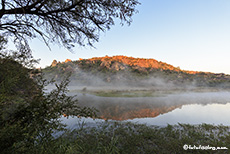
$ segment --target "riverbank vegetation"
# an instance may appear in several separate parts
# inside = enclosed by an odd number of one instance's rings
[[[48,145],[53,139],[52,133],[59,130],[60,131],[64,129],[64,127],[60,122],[59,117],[64,114],[69,115],[91,116],[90,117],[96,116],[94,110],[86,107],[79,107],[74,96],[67,96],[67,86],[69,81],[68,78],[64,79],[60,84],[56,84],[56,88],[49,92],[47,92],[45,88],[48,84],[52,84],[54,81],[46,81],[39,72],[40,71],[34,70],[24,63],[20,62],[22,58],[29,58],[17,53],[11,54],[4,53],[6,54],[0,54],[0,141],[1,153],[27,153],[29,149],[37,145]],[[30,65],[32,61],[28,59],[22,61],[24,62],[28,61]]]
[[[66,132],[60,136],[53,140],[49,142],[48,148],[43,145],[37,145],[30,150],[30,152],[35,153],[59,153],[72,154],[76,153],[87,154],[124,154],[128,153],[132,154],[139,153],[145,154],[154,153],[201,153],[227,153],[230,146],[230,127],[221,125],[217,126],[205,124],[199,125],[178,124],[173,126],[169,125],[165,127],[152,126],[148,126],[139,124],[116,122],[105,122],[103,123],[95,124],[95,126],[88,127],[83,125],[79,128],[72,131]],[[201,145],[200,149],[186,149],[182,148],[187,145],[193,147],[195,146],[198,147]],[[213,148],[223,147],[225,149],[215,149]]]
[[[160,89],[159,87],[152,87],[152,89],[147,88],[143,89],[144,88],[134,89],[136,88],[130,89],[126,89],[110,87],[101,88],[89,87],[90,88],[85,87],[81,88],[83,87],[72,86],[70,92],[70,94],[78,93],[85,94],[90,94],[95,96],[104,97],[125,97],[123,98],[132,97],[163,97],[172,94],[181,94],[187,92],[201,93],[210,92],[229,91],[230,91],[230,88],[220,89],[222,88],[214,88],[204,87],[184,88],[176,88],[168,89],[164,88]]]

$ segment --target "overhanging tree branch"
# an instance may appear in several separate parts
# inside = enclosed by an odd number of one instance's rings
[[[114,23],[114,18],[120,18],[122,24],[127,23],[129,24],[132,20],[131,18],[133,14],[137,12],[135,8],[139,3],[138,0],[66,0],[19,0],[2,0],[1,5],[2,7],[0,11],[0,35],[6,35],[13,36],[17,33],[21,33],[16,37],[20,36],[29,39],[39,37],[41,37],[44,42],[48,46],[50,42],[54,42],[62,45],[69,49],[71,49],[76,43],[83,46],[87,44],[93,46],[93,42],[98,41],[100,31],[105,31],[109,29]]]

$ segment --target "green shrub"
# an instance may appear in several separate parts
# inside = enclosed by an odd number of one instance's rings
[[[54,82],[45,81],[42,76],[38,75],[34,78],[30,78],[30,69],[26,68],[19,62],[10,57],[2,57],[0,60],[0,145],[2,153],[28,153],[38,146],[43,148],[45,150],[49,148],[49,144],[55,139],[52,135],[55,131],[64,129],[64,125],[61,124],[59,119],[63,114],[70,115],[95,116],[94,110],[89,108],[81,108],[77,105],[77,101],[74,96],[67,96],[67,86],[69,82],[68,77],[64,79],[59,85],[55,84],[57,88],[48,93],[44,92],[47,85]]]

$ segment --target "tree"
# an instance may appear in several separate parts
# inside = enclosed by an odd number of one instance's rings
[[[84,107],[82,108],[77,105],[77,100],[73,97],[67,95],[68,78],[64,79],[52,92],[46,93],[44,88],[48,83],[43,78],[31,79],[29,75],[33,65],[30,65],[33,61],[28,41],[29,39],[40,38],[49,47],[49,43],[57,43],[71,50],[75,43],[83,46],[87,44],[93,47],[93,42],[98,41],[100,32],[107,30],[113,25],[115,18],[120,18],[122,24],[126,23],[130,24],[132,15],[136,12],[135,6],[140,3],[136,0],[1,0],[0,8],[0,145],[2,153],[32,153],[27,150],[35,148],[39,145],[44,149],[48,148],[49,141],[53,138],[52,133],[56,130],[64,129],[59,118],[64,113],[70,115],[95,116],[95,110]],[[19,51],[9,57],[4,53],[5,45],[10,37]]]
[[[28,41],[28,39],[32,39],[37,37],[43,40],[49,48],[49,43],[57,43],[62,45],[68,49],[72,49],[75,43],[82,46],[87,45],[93,46],[93,43],[99,39],[99,33],[109,29],[114,23],[114,18],[121,18],[121,24],[127,23],[130,24],[132,20],[131,17],[136,11],[135,7],[139,4],[138,0],[1,0],[0,21],[0,31],[2,36],[10,36],[13,40],[17,48],[21,51],[25,51],[30,52]]]
[[[67,86],[69,82],[68,78],[64,79],[58,86],[56,83],[56,89],[54,89],[50,92],[45,92],[45,87],[50,83],[38,75],[34,78],[30,78],[31,70],[25,67],[20,63],[21,59],[21,54],[16,53],[10,56],[0,54],[0,145],[2,153],[34,153],[32,152],[28,151],[38,147],[48,148],[49,143],[55,138],[52,135],[55,131],[62,130],[64,125],[60,123],[60,118],[62,114],[71,115],[75,115],[95,117],[95,111],[93,108],[81,107],[78,104],[74,96],[67,96]]]

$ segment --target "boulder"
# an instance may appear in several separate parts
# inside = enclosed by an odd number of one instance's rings
[[[72,61],[71,59],[67,59],[66,58],[65,63],[69,62],[73,62]]]
[[[110,69],[111,61],[102,61],[102,64],[101,62],[100,67],[102,67],[105,68],[103,67]]]
[[[112,70],[117,70],[115,71],[123,70],[126,68],[121,64],[118,62],[114,62],[111,67]]]
[[[57,64],[57,60],[53,60],[53,63],[52,61],[51,67],[55,67]]]

